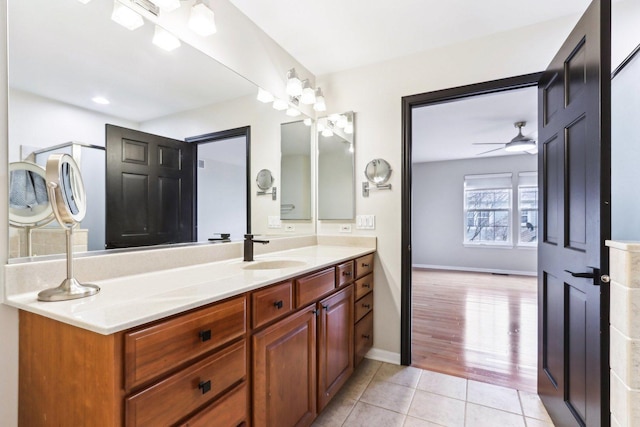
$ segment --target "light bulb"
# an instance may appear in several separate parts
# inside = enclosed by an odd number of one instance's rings
[[[316,101],[315,91],[314,90],[311,86],[308,80],[309,79],[305,80],[304,79],[302,93],[300,100],[302,103],[307,105],[314,104]]]
[[[322,136],[327,137],[331,137],[335,134],[333,132],[330,128],[326,128],[321,132]]]
[[[316,100],[313,106],[314,110],[320,112],[326,111],[326,105],[324,96],[322,91],[321,88],[317,88],[315,94]]]
[[[141,15],[136,12],[128,7],[115,0],[114,3],[114,8],[111,17],[111,19],[126,28],[130,30],[134,30],[144,25],[144,21]]]
[[[92,98],[92,100],[93,102],[101,105],[106,105],[110,104],[110,101],[104,97],[100,96],[96,96]]]
[[[303,124],[307,126],[311,126],[312,124],[312,119],[308,118],[306,118],[305,120],[304,118]]]
[[[214,12],[203,3],[198,3],[191,7],[190,17],[188,23],[188,27],[200,36],[205,37],[214,34],[217,30],[215,22]]]
[[[299,78],[294,67],[288,71],[287,75],[287,79],[286,92],[289,95],[294,97],[302,95],[302,82]]]
[[[156,24],[154,35],[152,41],[155,45],[169,52],[181,46],[180,40],[172,34],[167,31],[163,28],[157,25]]]
[[[344,128],[347,124],[347,117],[344,115],[339,115],[336,121],[336,125],[340,128]]]
[[[287,109],[286,114],[288,116],[292,117],[296,117],[300,115],[301,113],[298,109],[291,107]]]
[[[273,101],[274,100],[274,96],[269,92],[261,88],[258,89],[257,100],[258,100],[264,103],[268,103]]]
[[[273,108],[279,111],[280,111],[284,110],[288,108],[288,103],[285,101],[281,99],[278,98],[273,101]]]

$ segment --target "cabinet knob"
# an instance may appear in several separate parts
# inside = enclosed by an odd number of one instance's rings
[[[362,304],[362,307],[368,309],[371,307],[370,304]]]
[[[200,389],[202,394],[205,394],[211,390],[211,381],[209,380],[205,381],[201,381],[198,385],[199,390]]]
[[[362,338],[369,340],[370,339],[370,335],[368,334],[365,335],[364,333],[362,336]]]
[[[277,300],[279,301],[274,302],[274,306],[278,309],[282,309],[283,307],[283,301],[281,300]]]
[[[202,343],[211,339],[211,330],[204,330],[199,332],[199,336]]]
[[[360,265],[364,268],[369,268],[370,266],[371,265],[367,263],[363,263]]]

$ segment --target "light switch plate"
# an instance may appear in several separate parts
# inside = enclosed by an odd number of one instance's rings
[[[275,228],[277,229],[282,228],[282,224],[279,216],[268,216],[268,228]]]
[[[375,229],[375,215],[358,215],[356,218],[356,228],[359,229],[366,229],[371,230]]]

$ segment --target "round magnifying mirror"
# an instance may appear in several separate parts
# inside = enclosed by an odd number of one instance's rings
[[[72,157],[66,154],[53,154],[47,159],[46,174],[46,179],[49,186],[54,214],[59,223],[64,226],[69,225],[73,226],[84,219],[86,212],[86,195],[80,169]]]
[[[256,180],[257,186],[262,190],[266,190],[272,187],[274,180],[273,176],[270,170],[266,169],[263,169],[258,172]]]
[[[365,169],[365,175],[368,180],[369,181],[377,185],[382,185],[386,183],[390,178],[392,170],[390,164],[386,160],[382,159],[374,159],[368,163]]]
[[[19,162],[14,162],[9,165],[10,180],[9,201],[9,225],[16,227],[39,227],[47,224],[53,220],[53,214],[47,191],[45,169],[34,163],[23,161]]]

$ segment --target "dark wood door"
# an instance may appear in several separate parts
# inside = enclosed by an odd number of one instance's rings
[[[194,200],[194,163],[196,145],[181,141],[107,124],[106,131],[106,248],[116,248],[186,242],[193,242]]]
[[[542,238],[538,248],[539,318],[538,391],[556,426],[609,426],[608,285],[601,282],[601,275],[608,271],[608,253],[603,243],[610,235],[610,11],[610,0],[594,0],[539,81],[539,184],[543,194],[541,206],[542,221],[540,225]]]
[[[347,288],[319,302],[318,347],[318,413],[325,407],[354,371],[354,296],[353,285],[349,285]]]
[[[310,426],[317,414],[316,397],[316,316],[315,303],[298,312],[255,334],[252,339],[253,365],[253,406],[253,427],[294,427]]]

